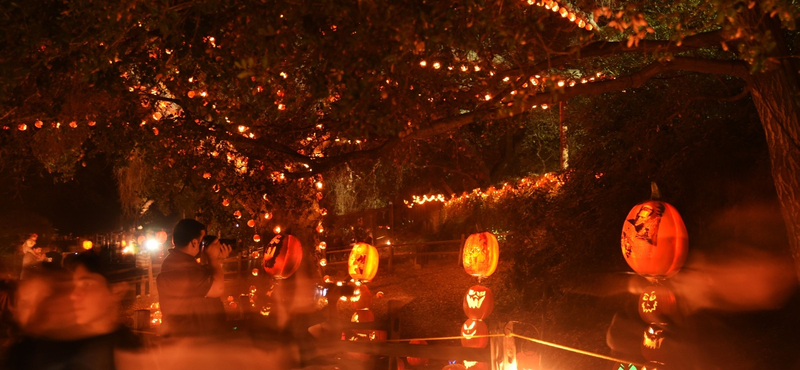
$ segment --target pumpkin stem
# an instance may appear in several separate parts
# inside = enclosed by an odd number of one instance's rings
[[[660,198],[661,196],[659,189],[656,183],[657,182],[652,181],[651,184],[651,200],[656,200]]]

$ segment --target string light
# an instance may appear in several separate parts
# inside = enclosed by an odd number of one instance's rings
[[[471,193],[465,193],[460,196],[453,195],[448,199],[442,194],[417,196],[413,195],[410,201],[404,199],[404,204],[409,208],[429,202],[441,202],[446,206],[472,198],[486,198],[489,196],[504,196],[515,192],[528,190],[532,188],[540,188],[549,187],[554,190],[558,189],[563,183],[563,179],[556,173],[550,172],[539,176],[529,177],[521,179],[515,187],[506,183],[499,189],[490,186],[485,192],[478,188],[474,189]]]

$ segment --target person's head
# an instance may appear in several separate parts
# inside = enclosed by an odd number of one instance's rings
[[[178,222],[174,228],[172,237],[173,241],[173,245],[175,248],[191,255],[196,255],[200,250],[200,244],[206,233],[206,226],[202,223],[193,219],[183,219]]]
[[[38,255],[42,253],[42,246],[40,245],[35,245],[31,247],[31,250],[33,253]]]
[[[119,282],[113,282],[109,279],[111,270],[109,265],[100,257],[95,254],[83,252],[64,261],[64,265],[72,275],[73,288],[70,297],[72,303],[77,324],[92,334],[102,333],[110,329],[112,330],[116,327],[120,303],[127,289],[126,284]]]

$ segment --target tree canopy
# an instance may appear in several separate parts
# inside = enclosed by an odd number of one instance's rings
[[[3,2],[0,25],[7,32],[0,40],[0,151],[5,172],[24,173],[35,167],[70,178],[88,158],[102,154],[116,169],[123,204],[135,215],[155,202],[160,209],[232,217],[234,208],[263,225],[270,215],[301,225],[316,225],[330,204],[358,208],[421,192],[455,193],[559,169],[558,121],[566,121],[573,151],[593,140],[584,128],[613,116],[612,130],[624,130],[625,105],[607,103],[608,95],[637,106],[656,106],[636,112],[661,130],[707,100],[754,103],[765,131],[774,178],[795,257],[800,253],[800,127],[798,123],[795,19],[800,11],[795,1],[560,1],[318,1],[306,3],[291,1],[53,1]],[[357,191],[364,196],[360,203],[333,202],[321,205],[317,186],[329,186],[336,197]],[[717,105],[693,119],[712,120],[726,115]],[[659,94],[670,94],[683,104],[660,107]],[[622,139],[608,150],[619,150]]]

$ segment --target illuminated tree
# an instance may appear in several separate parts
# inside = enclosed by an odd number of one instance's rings
[[[227,214],[233,210],[220,206],[225,198],[252,218],[277,209],[314,224],[317,205],[315,184],[333,174],[388,177],[384,191],[396,193],[416,180],[445,182],[436,185],[458,191],[511,176],[554,169],[556,136],[541,129],[559,102],[567,102],[569,116],[610,115],[595,104],[609,94],[624,92],[635,102],[636,92],[697,83],[696,92],[686,102],[710,98],[701,94],[714,85],[730,94],[712,96],[720,100],[749,97],[758,112],[770,150],[773,177],[796,259],[800,250],[800,126],[798,122],[795,18],[799,9],[790,1],[631,1],[609,2],[575,1],[358,2],[320,1],[311,3],[242,1],[230,3],[211,0],[155,2],[129,1],[24,2],[5,5],[0,21],[4,31],[0,93],[3,162],[39,162],[45,169],[69,176],[85,157],[104,152],[116,163],[126,203],[138,210],[149,198],[179,208]]]

